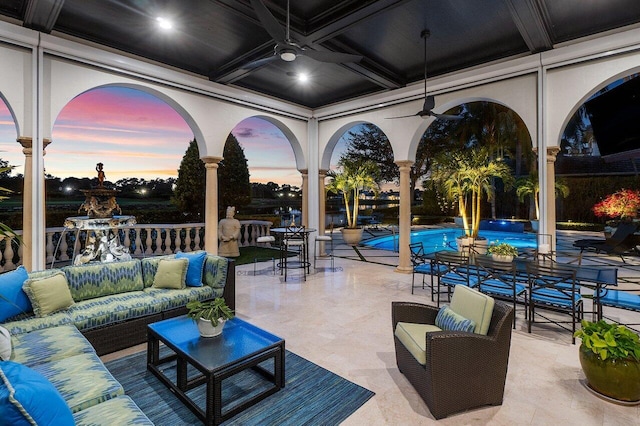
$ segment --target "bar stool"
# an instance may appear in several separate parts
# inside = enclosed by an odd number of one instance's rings
[[[304,226],[292,226],[287,228],[284,237],[282,247],[281,263],[283,266],[285,283],[287,279],[287,270],[290,268],[301,268],[303,271],[304,280],[306,281],[306,276],[308,272],[309,263],[308,259],[307,242],[307,234]],[[296,251],[298,259],[297,263],[291,262],[288,261],[288,251]]]
[[[315,237],[314,265],[314,269],[317,269],[316,264],[316,260],[331,260],[331,270],[334,271],[334,257],[333,240],[332,235],[319,235]],[[330,251],[327,255],[326,250],[326,243],[328,242],[330,246]],[[324,244],[325,253],[321,253],[321,248]]]
[[[271,244],[275,242],[275,237],[270,235],[265,236],[261,236],[256,239],[256,242],[258,245],[263,244],[268,244],[269,247],[271,247]],[[272,271],[275,275],[275,257],[266,258],[262,258],[256,257],[254,260],[254,277],[256,274],[256,268],[258,261],[263,261],[272,260]]]

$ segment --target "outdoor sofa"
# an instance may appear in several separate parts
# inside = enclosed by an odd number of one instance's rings
[[[186,313],[185,304],[192,300],[206,300],[222,295],[233,310],[235,303],[234,262],[202,252],[155,257],[121,262],[88,264],[27,273],[23,267],[0,276],[0,317],[0,325],[8,335],[0,338],[0,389],[0,418],[16,424],[39,424],[85,424],[102,425],[125,424],[152,424],[128,396],[102,363],[98,356],[146,341],[146,327],[149,323]],[[18,308],[25,312],[5,318]],[[16,288],[25,293],[14,293]]]

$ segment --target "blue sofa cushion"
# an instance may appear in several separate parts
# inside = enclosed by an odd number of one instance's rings
[[[4,322],[8,319],[23,313],[31,312],[32,308],[31,304],[26,294],[22,288],[24,282],[29,277],[26,270],[22,265],[15,270],[0,274],[0,322]]]
[[[1,361],[0,366],[0,418],[3,424],[14,425],[50,425],[63,426],[75,424],[71,411],[63,398],[53,385],[42,375],[21,364],[10,361]]]
[[[204,250],[199,252],[187,253],[180,252],[176,253],[176,258],[186,258],[188,261],[188,266],[186,278],[186,285],[193,287],[200,287],[203,285],[202,278],[204,266],[207,254]]]

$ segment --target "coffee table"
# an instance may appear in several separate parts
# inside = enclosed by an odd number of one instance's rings
[[[148,325],[147,368],[163,383],[199,418],[207,425],[217,425],[281,389],[285,384],[285,341],[278,337],[238,318],[227,320],[222,335],[210,338],[202,338],[194,321],[185,316],[165,320]],[[222,408],[222,388],[223,380],[249,368],[253,368],[274,385],[251,397],[223,413]],[[187,391],[206,383],[206,410],[202,410],[187,394]],[[160,366],[176,360],[176,374],[175,383],[165,374]],[[161,342],[171,349],[173,354],[160,358],[160,347]],[[273,358],[273,372],[266,370],[257,364]],[[188,365],[194,367],[200,374],[188,378]]]

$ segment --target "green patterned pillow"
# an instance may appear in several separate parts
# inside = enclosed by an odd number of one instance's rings
[[[441,329],[447,331],[454,331],[473,332],[476,326],[475,322],[460,315],[453,311],[448,305],[445,305],[440,308],[435,320],[435,325]]]
[[[186,286],[186,276],[188,264],[188,259],[184,258],[179,259],[164,259],[160,261],[154,278],[153,286],[154,288],[177,289],[184,289]]]
[[[36,279],[27,279],[23,285],[23,289],[31,302],[35,316],[39,317],[43,317],[61,310],[66,309],[74,304],[65,274],[61,271],[50,276]]]

